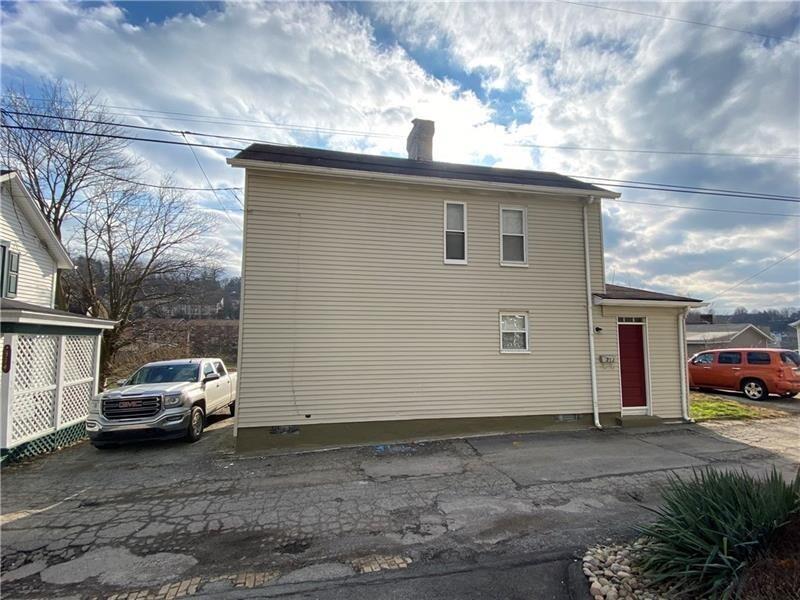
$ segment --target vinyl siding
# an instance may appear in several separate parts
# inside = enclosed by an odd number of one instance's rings
[[[10,194],[8,185],[4,184],[0,188],[2,199],[0,206],[0,240],[10,243],[10,251],[20,253],[18,289],[14,299],[52,308],[56,269],[56,264],[44,244],[36,234],[23,213]]]
[[[581,207],[575,199],[504,193],[491,195],[417,186],[357,184],[327,179],[269,176],[249,171],[247,178],[247,206],[238,427],[422,418],[583,413],[591,411],[586,324]],[[528,207],[529,268],[499,267],[499,206],[503,204]],[[469,265],[443,265],[443,201],[462,200],[468,203]],[[529,312],[530,354],[501,354],[499,350],[499,312],[525,311]],[[594,221],[592,247],[599,253],[600,206],[589,207]],[[594,278],[602,284],[602,272]]]
[[[680,363],[678,317],[681,309],[673,308],[660,308],[616,307],[604,306],[595,308],[595,325],[602,327],[603,331],[596,337],[596,349],[598,354],[612,354],[617,358],[613,365],[600,364],[598,368],[598,383],[601,411],[619,411],[621,406],[617,337],[617,317],[642,317],[646,319],[647,331],[647,345],[649,356],[649,392],[653,415],[664,418],[678,418],[682,417],[680,379]]]
[[[769,340],[760,333],[752,329],[748,329],[727,342],[711,342],[707,343],[693,342],[687,344],[687,351],[689,358],[693,354],[705,350],[735,347],[740,347],[765,348],[770,347]]]

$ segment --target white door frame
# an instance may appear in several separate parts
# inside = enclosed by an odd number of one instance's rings
[[[618,368],[620,410],[622,415],[645,415],[652,416],[651,381],[649,334],[649,330],[646,317],[618,316],[616,325],[617,347],[617,356],[619,356],[619,370]],[[621,378],[622,364],[619,342],[619,326],[638,326],[642,327],[642,336],[643,342],[645,378],[645,393],[646,405],[643,407],[624,408],[623,404],[622,393],[622,376]],[[621,319],[632,319],[640,319],[636,321],[624,321]]]

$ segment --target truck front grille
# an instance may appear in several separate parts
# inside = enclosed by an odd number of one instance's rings
[[[161,397],[135,397],[133,398],[104,399],[102,408],[103,414],[109,420],[143,418],[154,416],[161,410]]]

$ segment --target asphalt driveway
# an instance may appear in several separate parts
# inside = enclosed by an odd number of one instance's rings
[[[696,426],[676,425],[649,429],[590,431],[498,436],[410,445],[382,446],[277,456],[243,456],[232,453],[231,419],[217,418],[199,443],[166,442],[99,451],[85,443],[42,459],[5,468],[2,479],[2,576],[4,598],[96,597],[100,598],[257,597],[325,598],[568,598],[570,558],[598,540],[634,535],[633,524],[646,520],[667,474],[708,466],[764,470],[774,463],[789,476],[800,463],[800,417]]]

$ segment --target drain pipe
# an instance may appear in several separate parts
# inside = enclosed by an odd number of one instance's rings
[[[586,298],[587,304],[587,318],[590,366],[592,405],[594,425],[597,429],[603,429],[600,422],[598,396],[597,379],[594,336],[595,332],[593,318],[593,301],[591,285],[591,274],[588,225],[588,205],[593,204],[597,199],[593,196],[589,196],[587,200],[582,206],[583,235],[584,249]]]
[[[688,380],[685,335],[685,319],[689,309],[688,307],[680,311],[677,317],[679,334],[679,348],[680,366],[681,388],[681,398],[682,418],[685,422],[694,423],[695,421],[689,416],[688,397]]]

